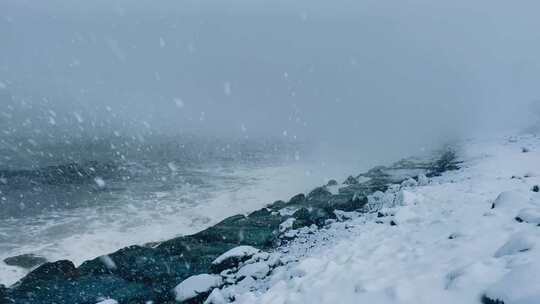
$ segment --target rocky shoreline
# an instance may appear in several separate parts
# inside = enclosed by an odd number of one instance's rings
[[[453,151],[445,150],[432,160],[407,159],[386,167],[378,167],[355,177],[349,177],[341,186],[335,181],[315,189],[306,195],[300,193],[287,201],[277,201],[246,216],[238,215],[227,218],[219,223],[198,233],[144,246],[131,246],[86,262],[78,267],[66,260],[43,264],[9,288],[0,285],[0,303],[73,304],[93,304],[112,297],[119,303],[202,303],[208,298],[208,303],[219,303],[218,295],[211,294],[212,288],[237,284],[239,280],[249,277],[254,280],[267,274],[280,262],[268,253],[295,238],[299,230],[307,229],[314,233],[319,229],[340,219],[340,212],[370,212],[374,210],[368,203],[368,196],[380,191],[384,192],[394,184],[421,182],[424,178],[439,175],[445,171],[458,169],[458,162]]]

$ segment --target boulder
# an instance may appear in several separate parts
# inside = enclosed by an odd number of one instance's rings
[[[191,303],[202,303],[205,298],[209,295],[214,288],[220,287],[223,283],[221,276],[217,275],[205,274],[198,274],[200,275],[195,275],[188,278],[183,281],[174,288],[175,298],[176,302]]]
[[[155,295],[151,285],[145,285],[141,283],[127,281],[112,275],[86,276],[72,277],[68,279],[53,279],[28,282],[21,286],[17,284],[8,289],[7,296],[12,301],[7,303],[57,304],[71,304],[75,303],[88,304],[94,304],[100,299],[113,298],[120,303],[145,303],[148,301],[157,301],[158,299]],[[171,299],[164,297],[163,300],[168,301],[173,300],[169,289],[166,296],[171,295]]]
[[[302,193],[301,193],[294,196],[289,200],[288,204],[300,204],[304,202],[305,202],[306,198],[304,194]]]
[[[425,174],[420,174],[420,176],[419,174],[417,178],[418,180],[418,186],[425,186],[429,184],[429,180],[426,176]]]
[[[62,260],[50,263],[46,263],[40,266],[26,276],[20,281],[16,284],[20,288],[31,287],[39,284],[43,282],[52,281],[72,280],[78,277],[79,274],[78,271],[72,262],[67,260]]]
[[[520,210],[516,217],[515,216],[516,221],[521,222],[529,223],[533,224],[540,225],[540,209],[538,208],[525,208],[521,210]]]
[[[418,182],[414,179],[413,178],[409,178],[405,180],[401,183],[402,188],[403,187],[414,187],[418,186]]]
[[[318,227],[321,227],[325,225],[326,220],[331,219],[336,219],[336,215],[331,210],[331,213],[329,209],[325,209],[316,207],[308,208],[302,208],[295,212],[292,216],[296,219],[294,220],[292,228],[296,229],[308,226],[315,225]]]
[[[237,278],[242,278],[251,277],[255,279],[262,279],[267,276],[270,271],[270,268],[266,262],[256,262],[258,263],[248,264],[244,266],[239,270],[237,274]]]
[[[16,256],[15,256],[4,259],[4,263],[11,266],[15,266],[27,269],[30,269],[43,264],[47,262],[47,259],[33,254],[24,254]]]
[[[352,196],[345,194],[343,195],[336,195],[332,196],[328,202],[327,207],[330,210],[339,210],[348,212],[360,210],[365,206],[366,206],[368,202],[368,198],[366,196],[353,194]]]
[[[343,184],[350,185],[354,185],[359,183],[357,179],[352,176],[349,176],[343,183]]]
[[[328,181],[327,186],[331,187],[332,186],[337,186],[338,184],[338,182],[336,180],[332,179]]]
[[[540,276],[537,275],[540,271],[540,264],[536,262],[516,267],[487,289],[482,298],[482,302],[485,304],[527,304],[540,303]]]
[[[289,218],[282,223],[280,224],[279,228],[279,232],[282,233],[283,233],[291,229],[292,229],[293,226],[296,219],[294,217],[290,217],[292,218]]]
[[[530,236],[525,233],[516,233],[509,238],[506,243],[497,250],[493,256],[497,258],[508,255],[513,255],[518,253],[527,251],[531,250],[534,246],[535,242]]]
[[[2,284],[0,284],[0,303],[8,303],[7,300],[7,294],[8,290],[6,286]]]
[[[510,209],[525,205],[529,200],[522,194],[518,192],[514,191],[506,191],[499,194],[492,204],[492,209]]]
[[[220,290],[216,288],[217,289],[214,289],[205,301],[204,304],[225,304],[229,303],[229,302]]]
[[[256,254],[260,252],[260,250],[254,247],[250,246],[239,246],[229,250],[218,257],[212,262],[211,270],[215,273],[219,273],[224,270],[236,267],[241,263],[251,258]]]
[[[317,187],[309,193],[307,197],[308,201],[314,200],[325,201],[329,199],[332,195],[332,193],[328,191],[325,187]]]

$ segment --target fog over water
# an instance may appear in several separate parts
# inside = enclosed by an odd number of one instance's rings
[[[515,125],[532,101],[539,98],[538,85],[540,78],[540,22],[536,14],[540,6],[536,1],[521,1],[517,4],[503,1],[454,1],[447,3],[419,0],[401,2],[383,1],[160,1],[98,1],[58,0],[38,1],[3,0],[0,4],[0,70],[3,138],[18,135],[38,140],[44,132],[54,137],[58,134],[110,135],[114,134],[171,134],[184,133],[234,137],[283,137],[342,146],[347,149],[380,151],[400,148],[408,152],[428,144],[447,140],[476,128]]]

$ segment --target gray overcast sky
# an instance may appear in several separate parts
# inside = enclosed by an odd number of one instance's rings
[[[540,97],[540,1],[444,1],[422,0],[396,1],[355,0],[195,1],[46,0],[40,1],[0,0],[0,79],[5,103],[15,103],[0,120],[0,125],[15,127],[29,117],[37,124],[49,127],[51,110],[57,115],[55,128],[64,128],[83,119],[115,129],[124,127],[126,133],[150,128],[163,132],[182,131],[213,134],[290,136],[333,143],[361,142],[370,145],[407,140],[412,145],[421,145],[432,140],[449,138],[477,128],[507,127],[521,121],[529,103]],[[21,99],[30,110],[17,114]],[[16,97],[10,102],[6,92]],[[65,114],[71,119],[58,119]]]

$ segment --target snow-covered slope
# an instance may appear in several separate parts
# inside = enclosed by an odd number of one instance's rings
[[[397,206],[388,207],[369,215],[347,215],[353,219],[334,224],[316,233],[299,237],[286,248],[282,248],[281,256],[290,262],[275,269],[267,279],[221,291],[225,295],[233,294],[236,303],[368,303],[372,304],[383,303],[487,303],[524,304],[540,304],[540,226],[540,194],[535,186],[540,184],[540,138],[533,136],[520,136],[508,138],[470,141],[463,144],[460,150],[462,169],[423,181],[420,185],[406,183],[385,193],[386,202],[398,202]],[[214,296],[207,301],[218,303],[223,297]]]

